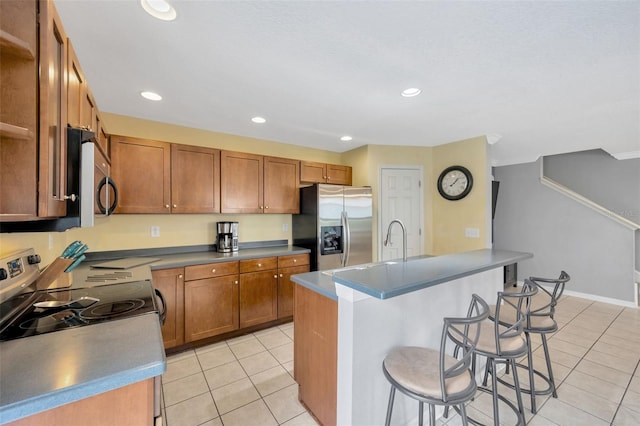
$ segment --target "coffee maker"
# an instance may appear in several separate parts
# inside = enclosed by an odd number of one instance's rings
[[[225,253],[238,251],[238,222],[217,222],[217,251]]]

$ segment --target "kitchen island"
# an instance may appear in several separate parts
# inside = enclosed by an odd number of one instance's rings
[[[398,261],[374,263],[330,271],[312,272],[293,276],[292,280],[296,283],[296,297],[294,355],[294,373],[300,386],[299,398],[324,425],[360,425],[383,424],[390,386],[382,373],[381,364],[386,355],[394,346],[409,345],[438,348],[442,329],[442,319],[446,316],[464,316],[474,292],[492,304],[504,286],[503,267],[533,257],[528,253],[483,249],[469,252],[435,257],[411,259],[407,262]],[[417,417],[417,403],[398,393],[392,419],[393,424],[408,424]],[[320,391],[314,389],[318,383],[325,388]],[[335,392],[330,395],[332,383],[335,383]],[[314,312],[315,307],[326,312]]]

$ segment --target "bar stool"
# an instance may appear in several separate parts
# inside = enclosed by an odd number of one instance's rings
[[[529,388],[521,388],[521,392],[531,395],[531,410],[534,415],[537,411],[535,396],[552,394],[553,398],[558,398],[548,349],[547,334],[557,331],[558,327],[554,318],[555,308],[559,299],[563,293],[566,282],[570,281],[570,276],[562,270],[558,278],[549,278],[531,277],[530,281],[535,284],[539,291],[536,295],[531,298],[531,308],[523,327],[528,347],[527,360],[527,365],[517,363],[516,367],[527,368],[529,376]],[[547,370],[547,375],[533,368],[533,357],[530,337],[532,333],[540,334],[543,346]],[[543,379],[547,385],[545,389],[535,389],[535,375]],[[514,321],[503,314],[498,321],[502,324],[507,326]],[[545,289],[540,283],[554,284],[553,292]],[[500,378],[497,380],[509,387],[514,388],[513,385]],[[492,309],[490,318],[495,319],[495,314]]]
[[[477,386],[473,375],[470,370],[471,359],[480,335],[480,327],[476,325],[488,317],[489,307],[483,299],[474,293],[466,317],[456,318],[445,318],[441,337],[440,350],[418,347],[396,347],[385,358],[382,366],[385,377],[390,381],[391,387],[385,424],[390,425],[396,389],[419,402],[419,425],[423,426],[423,410],[425,401],[429,406],[430,425],[435,425],[435,405],[453,406],[458,404],[464,426],[468,425],[464,403],[472,399],[475,394]],[[462,348],[462,355],[460,360],[449,355],[458,346]]]
[[[481,323],[481,335],[474,354],[487,357],[487,362],[482,386],[477,390],[492,394],[494,426],[500,425],[499,417],[498,400],[502,401],[516,413],[518,426],[525,425],[524,411],[515,360],[527,354],[529,345],[524,334],[524,324],[530,311],[531,298],[537,294],[537,286],[526,278],[520,293],[508,292],[499,292],[493,312],[495,320],[490,319]],[[518,405],[517,409],[507,398],[498,393],[497,382],[497,363],[504,363],[512,368],[515,394]],[[500,319],[505,311],[511,320],[509,326],[501,325]],[[492,388],[486,388],[489,373],[492,378]]]

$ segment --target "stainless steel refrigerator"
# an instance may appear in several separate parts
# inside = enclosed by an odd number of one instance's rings
[[[322,184],[316,184],[312,186],[300,188],[300,214],[292,215],[292,229],[293,245],[311,249],[311,271],[332,269],[372,262],[372,200],[370,187],[357,187]]]

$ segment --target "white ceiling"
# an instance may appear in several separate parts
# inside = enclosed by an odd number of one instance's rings
[[[529,162],[542,155],[601,148],[622,158],[640,154],[640,1],[172,1],[179,17],[173,22],[158,21],[145,13],[137,0],[55,0],[56,5],[101,111],[210,130],[341,152],[367,144],[431,146],[483,135],[501,135],[491,154],[495,165]],[[165,98],[155,103],[140,98],[139,91],[154,90]],[[400,91],[409,87],[420,87],[423,94],[414,98],[401,98]],[[266,117],[267,123],[258,126],[249,120],[254,116]],[[345,133],[354,137],[349,143],[338,140]]]

